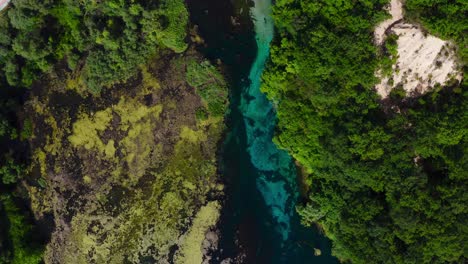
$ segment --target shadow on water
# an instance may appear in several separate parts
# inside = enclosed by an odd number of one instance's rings
[[[258,56],[267,55],[268,49],[258,52],[262,45],[257,43],[254,27],[249,9],[255,4],[251,1],[245,0],[186,0],[191,14],[192,23],[198,26],[199,33],[207,45],[198,49],[212,61],[221,60],[230,81],[230,112],[227,118],[228,133],[221,154],[221,171],[225,180],[227,197],[223,209],[219,227],[220,235],[219,250],[212,255],[212,263],[219,263],[229,258],[234,263],[296,263],[300,264],[315,263],[337,263],[336,259],[330,257],[330,243],[315,230],[303,227],[294,208],[298,195],[296,180],[297,172],[292,160],[285,152],[278,150],[271,141],[276,121],[274,110],[258,88],[252,92],[251,86],[257,85],[251,71],[252,66],[261,73],[264,63],[258,63]],[[320,249],[322,253],[321,257],[314,256],[314,248]]]

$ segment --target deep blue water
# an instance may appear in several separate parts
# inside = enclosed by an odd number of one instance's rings
[[[219,225],[221,236],[219,252],[215,252],[213,263],[221,263],[222,260],[231,259],[233,263],[289,263],[293,264],[322,263],[337,263],[336,259],[330,256],[330,246],[328,241],[314,229],[302,227],[295,208],[300,198],[297,182],[297,168],[288,153],[277,148],[273,141],[277,119],[274,107],[260,90],[262,73],[269,58],[270,44],[274,36],[274,27],[271,15],[271,0],[236,0],[232,2],[225,0],[188,0],[193,22],[198,24],[200,33],[207,41],[207,45],[202,51],[212,60],[221,59],[227,73],[231,78],[230,112],[227,118],[228,132],[220,156],[222,166],[221,172],[225,179],[227,198]],[[322,256],[314,256],[314,247],[322,251]],[[237,17],[234,24],[232,17]]]

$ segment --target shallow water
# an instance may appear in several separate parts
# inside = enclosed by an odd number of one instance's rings
[[[227,196],[219,226],[221,238],[218,252],[214,252],[212,263],[221,263],[222,260],[231,259],[233,263],[302,263],[337,263],[330,255],[330,246],[327,240],[315,230],[303,227],[300,223],[295,207],[299,198],[299,192],[297,184],[297,170],[291,157],[285,151],[278,149],[272,140],[277,120],[275,110],[264,94],[260,90],[262,73],[269,57],[270,45],[274,35],[274,25],[271,16],[271,0],[257,0],[253,1],[239,0],[233,2],[217,0],[189,0],[189,5],[192,15],[192,21],[199,25],[200,34],[206,39],[207,47],[201,51],[212,60],[221,59],[231,79],[230,112],[227,118],[228,132],[220,158],[222,165],[221,172],[226,181],[226,192]],[[314,256],[314,247],[322,251],[322,256]],[[231,16],[237,15],[239,19],[234,27]]]
[[[249,74],[250,85],[246,88],[242,97],[240,109],[243,114],[247,137],[247,148],[252,165],[257,169],[252,176],[256,178],[256,185],[263,197],[264,201],[271,212],[272,219],[270,219],[272,226],[280,235],[283,241],[287,240],[291,231],[291,218],[294,213],[293,203],[297,199],[295,182],[296,170],[291,158],[285,151],[279,150],[272,141],[276,120],[276,116],[273,107],[266,97],[260,90],[262,73],[269,55],[270,43],[273,37],[274,28],[272,19],[270,15],[271,9],[271,0],[255,0],[255,6],[251,10],[256,35],[257,55]]]

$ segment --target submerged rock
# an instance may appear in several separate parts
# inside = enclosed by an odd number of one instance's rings
[[[317,256],[321,256],[322,254],[321,250],[317,248],[314,248],[314,255]]]

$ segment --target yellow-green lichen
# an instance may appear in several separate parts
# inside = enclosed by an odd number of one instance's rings
[[[129,169],[129,184],[134,184],[145,172],[151,162],[151,154],[154,149],[154,130],[156,130],[157,121],[163,109],[162,105],[156,105],[149,107],[136,101],[126,100],[122,98],[117,106],[114,107],[114,111],[119,115],[121,124],[119,129],[127,132],[127,136],[123,138],[119,144],[122,152],[125,156],[125,161]]]
[[[59,127],[59,126],[53,115],[49,114],[50,109],[47,109],[47,114],[48,114],[45,119],[45,123],[49,126],[52,132],[50,135],[47,135],[46,145],[44,147],[44,151],[49,154],[51,154],[55,156],[61,154],[61,146],[62,148],[61,141],[57,139],[61,139],[63,135],[67,132],[67,129],[62,126]],[[65,118],[61,120],[64,124],[68,124],[69,118]]]
[[[148,92],[160,88],[160,84],[158,79],[151,73],[148,71],[148,67],[145,65],[140,67],[142,76],[142,82],[144,90]]]
[[[34,156],[36,159],[38,165],[40,169],[41,175],[46,175],[47,166],[46,159],[46,153],[40,149],[37,149],[34,154]]]
[[[69,142],[76,148],[81,148],[89,152],[93,152],[97,161],[102,160],[106,160],[115,164],[110,168],[114,168],[111,174],[117,178],[121,173],[122,162],[125,162],[128,168],[128,172],[129,178],[125,180],[119,179],[127,185],[135,184],[140,177],[144,174],[151,162],[151,155],[154,150],[154,131],[163,108],[162,105],[147,106],[136,99],[126,99],[122,96],[117,104],[106,109],[97,112],[93,115],[81,113],[78,119],[73,125],[73,133],[68,138]],[[104,132],[111,136],[118,135],[124,133],[124,137],[117,141],[112,139],[105,141]],[[116,157],[116,152],[118,148],[124,156],[122,160]]]
[[[104,151],[105,155],[108,159],[110,159],[114,157],[116,151],[115,144],[114,140],[109,140],[109,141],[106,146]]]
[[[202,244],[205,238],[205,234],[211,227],[215,225],[218,220],[220,213],[220,204],[216,201],[210,202],[199,210],[194,219],[191,227],[183,241],[180,247],[180,249],[177,253],[175,259],[175,264],[187,264],[202,263],[203,261]]]
[[[45,189],[30,188],[35,213],[52,212],[56,218],[59,232],[53,234],[46,253],[45,262],[76,263],[141,263],[142,259],[166,264],[174,246],[180,246],[180,252],[176,254],[177,263],[199,263],[202,257],[200,249],[206,230],[215,223],[219,215],[219,203],[207,201],[209,192],[223,192],[215,187],[217,179],[215,149],[224,126],[222,115],[215,116],[207,111],[204,120],[196,120],[195,109],[207,108],[206,100],[201,98],[185,82],[187,59],[180,57],[171,62],[161,81],[155,78],[154,73],[161,70],[157,62],[150,67],[141,67],[141,79],[136,76],[135,80],[141,82],[126,89],[116,89],[107,93],[105,99],[99,96],[89,97],[78,106],[57,110],[45,105],[35,121],[44,122],[48,133],[42,139],[39,131],[35,149],[44,150],[35,154],[35,168],[39,168],[49,187]],[[79,80],[71,78],[67,85],[78,90],[81,85]],[[73,212],[71,218],[63,210],[59,210],[65,203],[67,212]],[[48,96],[36,102],[49,102]],[[202,87],[210,89],[210,80]],[[50,168],[40,167],[47,161]],[[182,87],[174,92],[174,87]],[[89,109],[99,109],[92,113]],[[187,262],[193,258],[197,262]],[[206,204],[200,210],[200,204]],[[162,103],[155,105],[156,100]]]
[[[53,204],[52,206],[53,200],[53,198],[51,193],[44,189],[33,186],[28,186],[27,188],[28,190],[31,208],[37,218],[38,218],[42,217],[44,213],[49,212],[52,210]]]
[[[195,143],[202,142],[207,140],[206,133],[203,131],[195,131],[185,126],[183,126],[181,131],[180,136],[182,139],[187,141],[191,143]]]
[[[80,118],[73,125],[73,134],[68,138],[72,145],[76,147],[82,146],[87,150],[97,149],[100,153],[105,151],[105,145],[102,141],[100,137],[99,133],[103,131],[108,127],[110,122],[112,118],[112,109],[107,109],[98,112],[91,116],[87,114],[82,114]]]
[[[84,175],[86,176],[83,176],[83,182],[86,184],[90,184],[92,181],[91,177],[87,176],[89,175]]]
[[[122,125],[120,127],[121,130],[128,130],[129,126],[138,122],[145,118],[153,118],[157,120],[159,116],[162,111],[162,105],[157,105],[149,107],[136,100],[132,100],[126,99],[122,97],[117,105],[113,107],[114,111],[120,116]]]

